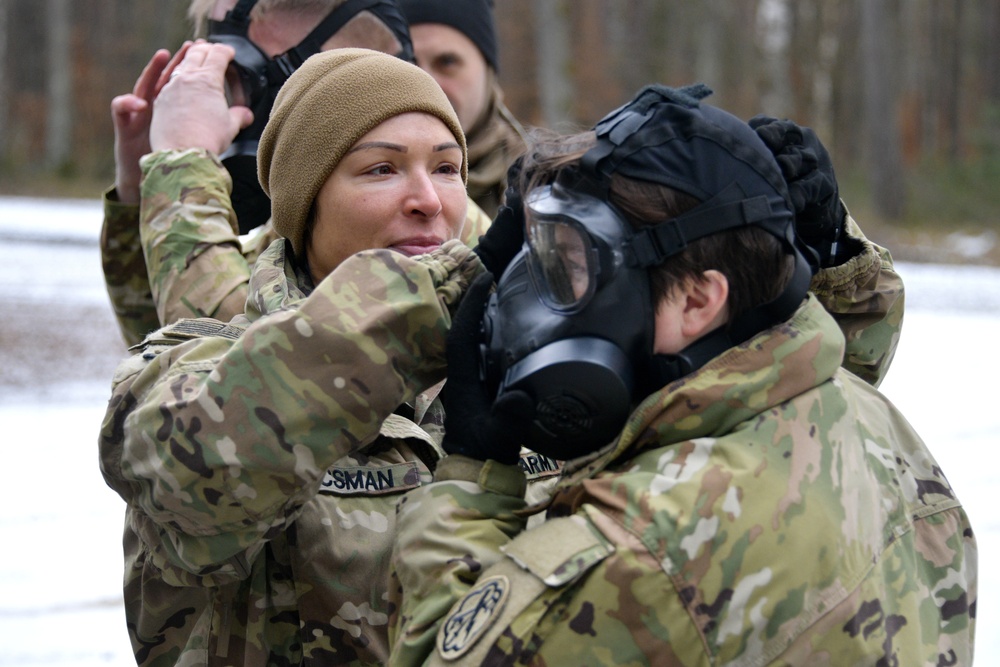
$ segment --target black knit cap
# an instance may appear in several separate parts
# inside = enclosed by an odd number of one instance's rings
[[[426,23],[438,23],[447,25],[460,31],[476,45],[494,71],[498,71],[498,55],[497,36],[493,13],[494,0],[399,0],[399,4],[410,26]]]

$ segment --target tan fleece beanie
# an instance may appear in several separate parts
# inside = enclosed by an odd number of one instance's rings
[[[327,51],[311,56],[297,69],[280,89],[259,143],[257,157],[259,182],[271,199],[273,225],[277,232],[290,240],[296,257],[304,257],[307,219],[315,197],[342,157],[365,134],[387,119],[406,112],[424,112],[440,118],[452,132],[463,151],[462,178],[467,181],[466,143],[459,121],[445,94],[431,76],[416,66],[393,56],[367,49],[346,48]]]

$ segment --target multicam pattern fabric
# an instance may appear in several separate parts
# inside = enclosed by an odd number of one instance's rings
[[[248,313],[227,324],[212,319],[184,320],[154,333],[118,370],[99,442],[101,468],[108,484],[126,501],[125,552],[125,604],[128,629],[138,664],[280,665],[383,664],[387,658],[388,607],[385,592],[389,554],[396,530],[395,505],[399,495],[429,481],[439,453],[433,438],[413,421],[417,394],[444,379],[444,343],[451,313],[469,281],[483,269],[473,252],[456,239],[426,257],[412,258],[387,250],[372,250],[350,257],[306,297],[303,277],[295,274],[281,239],[262,254],[252,277]]]
[[[400,535],[393,555],[391,664],[508,665],[972,665],[977,594],[977,548],[968,518],[930,451],[895,408],[869,384],[839,366],[845,359],[845,336],[813,295],[792,319],[719,356],[697,372],[652,394],[634,411],[617,441],[588,460],[568,462],[542,524],[526,528],[520,469],[449,456],[437,467],[436,482],[405,495],[399,506]],[[875,349],[861,365],[877,370],[892,354]]]
[[[897,346],[902,327],[904,308],[904,288],[902,280],[894,269],[890,252],[868,240],[852,217],[848,214],[846,228],[847,240],[859,249],[855,256],[838,266],[821,270],[813,279],[810,288],[828,312],[833,315],[846,339],[846,350],[842,366],[877,388],[889,369]]]
[[[251,269],[258,256],[278,236],[269,222],[246,236],[239,236],[230,200],[231,178],[213,153],[198,149],[182,151],[160,151],[145,157],[141,163],[143,170],[141,224],[139,207],[116,203],[113,190],[105,192],[105,219],[101,237],[102,261],[107,289],[124,339],[128,345],[139,343],[150,331],[183,318],[208,317],[226,321],[243,312]],[[461,239],[472,248],[492,221],[470,199]]]
[[[139,238],[139,207],[118,202],[116,190],[112,188],[104,192],[104,220],[100,237],[100,247],[102,266],[107,292],[123,339],[128,347],[137,344],[149,333],[160,327],[148,280],[145,260]]]

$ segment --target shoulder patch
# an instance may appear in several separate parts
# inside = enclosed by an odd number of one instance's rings
[[[510,582],[506,576],[499,575],[489,577],[477,583],[454,608],[446,618],[438,634],[437,643],[439,654],[444,660],[454,660],[459,658],[475,645],[478,640],[500,614],[509,596]]]
[[[331,466],[326,472],[319,491],[336,495],[383,495],[397,493],[419,487],[421,483],[420,469],[416,463],[410,462],[388,465],[350,466]]]

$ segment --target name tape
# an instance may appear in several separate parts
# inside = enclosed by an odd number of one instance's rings
[[[399,492],[419,487],[421,483],[419,467],[416,463],[401,463],[381,466],[332,466],[327,470],[320,487],[320,492],[341,495],[381,495]]]

